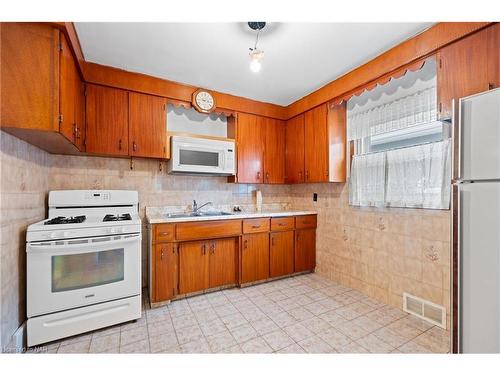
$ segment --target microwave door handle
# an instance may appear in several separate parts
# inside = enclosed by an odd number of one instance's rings
[[[83,250],[94,247],[100,247],[105,244],[107,248],[109,244],[113,246],[117,245],[130,243],[140,239],[140,234],[134,234],[132,235],[125,235],[123,239],[117,240],[101,241],[93,242],[90,238],[87,243],[71,244],[57,245],[39,246],[28,243],[27,246],[27,253],[44,253],[48,252],[55,253],[53,252],[59,253],[59,252],[63,253],[69,250],[77,249],[81,249]],[[78,242],[78,239],[73,240]]]

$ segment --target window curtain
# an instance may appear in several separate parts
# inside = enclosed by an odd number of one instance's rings
[[[448,209],[450,201],[451,167],[451,142],[449,138],[443,141],[395,150],[387,151],[387,178],[385,202],[387,206],[440,209]]]
[[[447,139],[443,141],[383,152],[354,156],[353,158],[349,183],[349,204],[355,206],[373,206],[404,207],[438,209],[448,209],[450,202],[451,168],[451,140]]]
[[[350,205],[361,206],[383,206],[385,201],[385,185],[386,163],[386,157],[385,153],[370,154],[354,156],[352,163],[349,190],[349,201]]]

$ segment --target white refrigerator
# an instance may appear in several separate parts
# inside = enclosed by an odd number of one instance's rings
[[[463,353],[500,353],[500,88],[460,99],[458,106],[458,122],[455,126],[455,137],[453,196],[453,223],[454,307],[456,324],[454,324],[454,350]]]

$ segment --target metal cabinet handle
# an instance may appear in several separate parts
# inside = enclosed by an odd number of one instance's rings
[[[164,249],[161,249],[161,253],[160,260],[163,260],[164,254]]]
[[[122,141],[120,138],[118,148],[120,150],[122,150]]]
[[[171,233],[169,232],[160,232],[159,235],[162,236],[167,236]]]
[[[206,253],[206,246],[204,243],[201,247],[202,254],[205,255]]]
[[[215,243],[212,243],[210,247],[211,253],[214,254],[215,252]]]
[[[261,227],[261,225],[252,225],[252,228],[257,229]]]
[[[135,141],[133,141],[133,151],[135,152],[137,149],[137,145]]]
[[[269,181],[269,172],[266,172],[266,181]]]
[[[275,246],[275,239],[272,235],[271,237],[271,245],[274,246]]]
[[[261,176],[261,172],[259,172],[261,171],[257,172],[257,179],[260,180]]]
[[[244,240],[244,249],[247,249],[248,247],[248,240]]]

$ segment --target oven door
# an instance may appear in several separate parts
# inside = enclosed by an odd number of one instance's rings
[[[54,312],[141,294],[141,233],[116,236],[112,236],[56,241],[33,242],[27,244],[27,317],[32,317]]]

